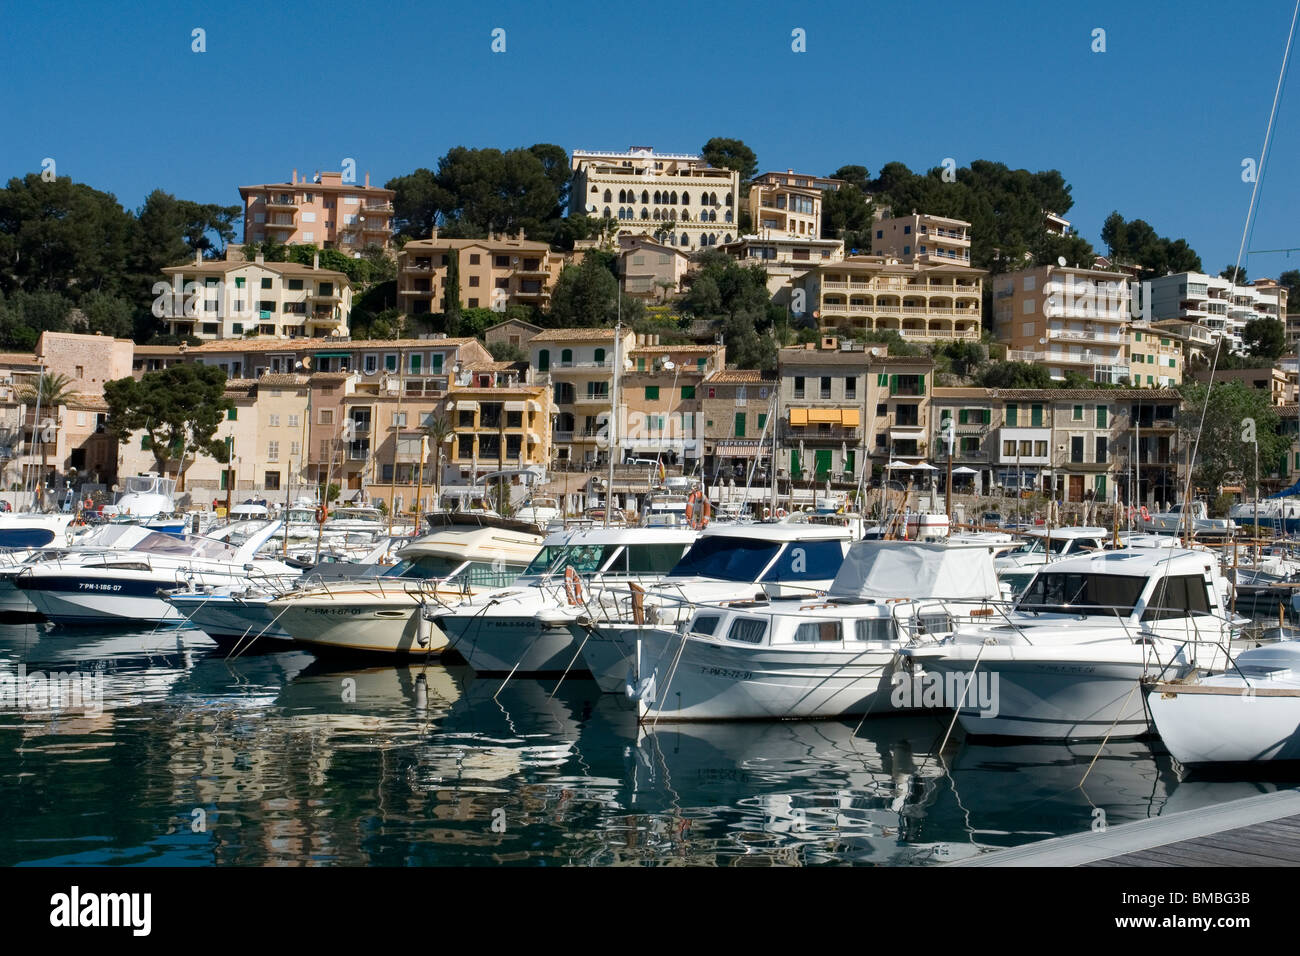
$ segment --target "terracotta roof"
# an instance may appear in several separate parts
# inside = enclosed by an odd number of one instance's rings
[[[746,384],[773,383],[777,381],[776,374],[758,370],[744,369],[727,369],[715,372],[706,379],[704,384]]]
[[[660,354],[666,352],[676,352],[696,354],[710,354],[720,350],[724,346],[714,345],[704,345],[687,344],[683,345],[671,345],[637,346],[630,350],[631,354],[642,353],[651,353]]]
[[[39,363],[33,354],[25,353],[0,353],[0,365],[38,365]]]
[[[551,252],[549,243],[512,238],[500,237],[492,239],[467,239],[439,237],[435,239],[413,240],[406,243],[402,250],[402,255],[421,252],[428,253],[447,248],[463,249],[478,246],[489,250],[502,249],[543,253]]]
[[[340,383],[347,380],[350,376],[350,373],[338,372],[314,372],[308,378],[311,383]]]
[[[230,392],[250,392],[257,386],[257,380],[251,379],[230,379],[225,384],[225,391]]]
[[[309,375],[285,373],[268,373],[257,379],[257,384],[262,387],[303,386],[311,380]]]
[[[489,362],[467,363],[465,369],[470,372],[481,371],[507,371],[516,367],[519,363],[508,361],[491,361]]]
[[[83,393],[77,393],[67,404],[70,408],[101,411],[107,411],[109,406],[102,396],[98,395]]]
[[[196,264],[192,262],[182,265],[166,267],[161,270],[166,275],[183,275],[187,273],[221,275],[234,271],[251,267],[261,268],[278,274],[299,277],[311,276],[329,279],[343,285],[349,285],[348,277],[343,273],[322,268],[313,269],[310,265],[304,265],[294,262],[269,262],[214,260]]]
[[[1179,402],[1182,398],[1176,390],[1167,388],[1125,389],[1096,389],[1084,388],[1078,389],[1053,388],[1049,389],[989,389],[990,395],[995,398],[1021,400],[1031,400],[1035,399],[1062,402],[1078,399],[1109,399],[1115,401],[1167,401]]]
[[[523,326],[529,329],[541,332],[542,328],[536,325],[517,318],[510,318],[484,329],[485,333],[505,326],[512,325]]]
[[[137,345],[133,348],[136,355],[179,355],[181,352],[181,346],[177,345]]]
[[[614,335],[614,329],[604,328],[575,328],[573,329],[557,329],[544,331],[530,340],[529,345],[548,342],[591,341],[613,341]],[[633,334],[630,328],[623,334],[628,335]]]
[[[187,350],[187,354],[194,353],[204,354],[273,351],[290,352],[339,351],[357,351],[375,349],[395,350],[400,349],[436,349],[450,347],[460,347],[478,340],[472,337],[432,339],[360,340],[325,337],[313,338],[305,337],[286,339],[256,337],[247,339],[229,339],[209,341]]]

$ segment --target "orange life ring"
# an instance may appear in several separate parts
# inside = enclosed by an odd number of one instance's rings
[[[573,565],[568,565],[565,571],[565,586],[566,596],[569,604],[574,606],[583,604],[583,591],[581,579]]]
[[[696,489],[687,496],[687,523],[690,528],[698,530],[707,526],[711,513],[711,503],[701,490]]]
[[[317,506],[315,513],[316,522],[322,525],[327,521],[327,509],[323,506]]]
[[[1140,511],[1141,517],[1143,521],[1150,521],[1150,515],[1146,506],[1142,506]]]
[[[787,516],[787,511],[783,508],[778,508],[776,512],[776,516],[778,519],[783,518]]]

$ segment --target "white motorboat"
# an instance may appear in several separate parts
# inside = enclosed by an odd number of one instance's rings
[[[569,625],[586,668],[605,693],[622,692],[640,623],[672,628],[692,614],[694,603],[733,600],[769,600],[782,597],[811,598],[825,591],[839,572],[851,541],[851,529],[806,522],[780,522],[757,524],[713,525],[703,531],[698,540],[659,585],[636,597],[627,583],[619,583],[593,588],[583,614]]]
[[[67,625],[120,624],[145,621],[154,623],[183,620],[181,613],[159,596],[157,592],[192,586],[196,588],[291,580],[299,576],[300,571],[278,561],[255,557],[258,550],[278,529],[278,523],[269,523],[237,548],[216,537],[179,537],[152,531],[127,551],[72,554],[24,566],[14,578],[15,585],[25,593],[37,610],[53,623]]]
[[[995,567],[999,573],[1015,569],[1028,568],[1036,569],[1045,564],[1082,553],[1101,551],[1110,543],[1112,533],[1101,527],[1063,527],[1051,529],[1041,528],[1025,532],[1026,541],[1021,545],[1002,554],[995,562]]]
[[[1164,745],[1181,765],[1190,766],[1300,760],[1300,642],[1289,640],[1242,651],[1224,673],[1193,678],[1183,682],[1158,681],[1148,686],[1147,705]]]
[[[1191,501],[1190,505],[1180,504],[1172,505],[1168,512],[1147,513],[1145,509],[1134,516],[1135,524],[1140,530],[1156,534],[1179,535],[1189,531],[1195,537],[1228,537],[1236,531],[1236,523],[1230,519],[1210,519],[1206,502],[1200,499]]]
[[[933,640],[950,632],[956,617],[994,615],[999,588],[987,550],[934,543],[869,540],[854,544],[824,599],[725,602],[701,606],[678,628],[645,627],[640,630],[626,689],[643,720],[690,720],[823,718],[921,708],[923,700],[913,700],[910,686],[893,687],[892,668],[898,649],[916,639]]]
[[[174,496],[176,480],[155,474],[141,474],[125,478],[123,489],[114,503],[102,507],[99,512],[106,516],[129,516],[133,519],[146,519],[175,512]]]
[[[475,515],[439,514],[429,524],[438,528],[398,552],[399,562],[381,576],[309,584],[267,602],[264,610],[276,627],[312,649],[342,652],[417,655],[441,653],[448,641],[440,629],[417,611],[424,606],[448,608],[473,595],[505,586],[523,572],[539,551],[543,539],[530,524],[502,519],[491,521]]]
[[[134,524],[109,524],[86,528],[85,533],[75,538],[71,545],[9,551],[0,555],[0,613],[31,615],[40,613],[24,592],[15,587],[14,579],[24,568],[42,561],[55,559],[73,554],[88,554],[94,552],[119,552],[128,550],[152,533],[146,526]]]
[[[12,512],[0,514],[0,550],[24,550],[45,547],[66,536],[71,522],[77,517],[71,513]]]
[[[1195,667],[1222,669],[1234,630],[1226,615],[1228,585],[1212,553],[1180,549],[1126,549],[1061,559],[1042,568],[1004,619],[983,625],[959,626],[951,637],[936,645],[901,650],[917,678],[932,675],[969,685],[975,673],[987,674],[996,685],[999,703],[996,712],[969,707],[957,714],[967,734],[1064,739],[1141,736],[1150,730],[1138,683],[1144,678],[1178,679]]]
[[[696,530],[640,527],[576,530],[549,535],[533,562],[511,587],[478,595],[449,610],[428,608],[425,612],[444,631],[452,647],[479,673],[533,673],[562,672],[573,664],[577,646],[569,627],[586,609],[586,597],[595,586],[633,582],[645,588],[656,584],[675,567],[697,537]]]

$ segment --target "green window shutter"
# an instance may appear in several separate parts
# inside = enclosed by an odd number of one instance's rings
[[[1016,427],[1018,423],[1018,405],[1014,403],[1009,403],[1006,407],[1006,425],[1012,427]]]
[[[898,388],[898,374],[891,374],[889,377],[889,386],[891,395],[896,395]]]
[[[791,470],[790,474],[792,479],[797,479],[800,474],[800,463],[798,451],[791,451]]]
[[[151,446],[151,439],[147,434],[142,436],[141,441],[141,450],[150,450]]]
[[[766,413],[759,413],[757,420],[757,428],[760,433],[765,429],[767,418]]]
[[[695,399],[695,386],[690,385],[688,386],[682,386],[681,391],[681,396],[683,400]]]
[[[227,469],[223,469],[220,474],[220,490],[228,490],[228,482],[229,472]]]
[[[925,375],[920,375],[922,376],[918,376],[919,394],[924,396],[925,392]]]
[[[830,474],[832,467],[832,453],[830,449],[824,449],[815,451],[814,468],[817,480],[825,480]]]
[[[986,425],[991,424],[991,409],[983,409],[982,412],[982,424]]]
[[[1140,342],[1142,341],[1142,332],[1135,332],[1135,341]]]
[[[238,411],[236,407],[232,407],[228,409],[227,416],[227,421],[233,421],[237,420],[237,411]]]
[[[1095,488],[1096,498],[1100,500],[1104,500],[1106,495],[1106,475],[1097,475],[1096,477]]]
[[[646,359],[643,357],[639,357],[637,360],[637,371],[642,372],[646,371]]]
[[[604,363],[606,355],[604,348],[597,348],[594,352],[594,361],[598,363]]]
[[[739,438],[745,437],[746,417],[746,413],[736,413],[735,418],[734,437]]]
[[[958,424],[963,425],[968,424],[968,413],[966,409],[961,409],[958,413]]]
[[[877,376],[877,383],[878,387],[887,387],[889,383],[889,376],[885,373],[879,373]]]
[[[538,372],[545,372],[549,370],[549,366],[550,354],[549,350],[544,349],[539,352],[538,359]]]
[[[697,358],[697,369],[703,371],[707,366],[707,358]]]
[[[856,457],[856,451],[853,449],[848,449],[845,459],[843,469],[845,473],[851,475],[855,473]]]
[[[1043,405],[1036,404],[1031,407],[1031,423],[1033,427],[1041,427],[1043,423]]]
[[[1103,428],[1108,427],[1108,408],[1105,406],[1097,406],[1097,428]]]
[[[647,401],[654,401],[659,399],[659,386],[647,386],[645,389],[645,397]]]

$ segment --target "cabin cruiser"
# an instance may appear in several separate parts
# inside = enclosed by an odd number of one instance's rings
[[[78,625],[144,622],[158,623],[182,620],[181,613],[157,595],[158,591],[190,586],[201,587],[261,580],[298,578],[300,571],[278,561],[256,558],[257,551],[278,529],[278,523],[270,523],[237,548],[217,537],[177,537],[152,531],[127,551],[72,553],[23,567],[14,577],[15,586],[22,590],[39,612],[55,624]]]
[[[519,520],[526,521],[544,531],[555,525],[563,525],[564,512],[556,498],[534,494],[515,508],[514,517]]]
[[[1228,537],[1236,531],[1236,525],[1232,519],[1210,519],[1206,501],[1194,500],[1189,504],[1174,504],[1168,512],[1147,513],[1145,508],[1134,516],[1134,523],[1139,530],[1158,534],[1177,535],[1189,532],[1195,537]]]
[[[1284,534],[1289,535],[1300,532],[1300,497],[1295,496],[1295,488],[1290,488],[1277,495],[1256,501],[1242,501],[1232,506],[1229,511],[1229,520],[1238,525],[1255,525],[1257,515],[1260,526],[1269,526]]]
[[[142,474],[126,477],[123,489],[114,503],[101,508],[100,513],[106,516],[128,515],[134,518],[144,519],[175,512],[174,496],[176,480],[155,474]]]
[[[1048,529],[1040,528],[1023,533],[1027,540],[1021,545],[1006,552],[995,561],[995,567],[999,572],[1022,568],[1036,569],[1044,564],[1085,552],[1102,551],[1110,542],[1112,533],[1101,527],[1061,527]]]
[[[1182,678],[1195,667],[1222,669],[1234,630],[1226,615],[1228,586],[1214,555],[1204,551],[1180,549],[1125,549],[1061,559],[1041,568],[1009,613],[999,620],[982,625],[959,626],[949,638],[936,645],[901,650],[914,676],[932,675],[968,684],[978,671],[997,684],[999,701],[996,712],[966,707],[957,712],[966,734],[1066,739],[1140,736],[1150,731],[1138,684],[1143,677]]]
[[[1147,687],[1147,707],[1163,743],[1179,763],[1188,766],[1300,760],[1300,641],[1288,640],[1242,651],[1224,673],[1190,678],[1183,681],[1157,681]]]
[[[605,693],[622,692],[639,625],[674,626],[691,615],[694,603],[733,600],[770,600],[783,597],[813,598],[826,590],[839,572],[852,539],[849,528],[797,522],[757,524],[715,525],[705,529],[692,547],[655,588],[638,595],[627,582],[593,588],[583,614],[569,625],[586,667]]]
[[[76,516],[71,513],[12,512],[0,514],[0,549],[29,549],[46,547],[57,539],[65,536]]]
[[[448,608],[471,596],[512,583],[528,566],[542,546],[542,537],[531,524],[503,519],[489,520],[474,514],[438,513],[427,517],[432,531],[398,551],[399,562],[378,577],[307,584],[267,602],[266,611],[291,638],[314,649],[359,653],[418,655],[442,653],[448,641],[440,629],[418,612],[425,606]]]
[[[0,554],[0,613],[34,615],[40,613],[24,592],[15,587],[14,580],[17,574],[26,567],[41,561],[58,559],[73,554],[86,554],[94,552],[117,552],[128,550],[152,532],[141,524],[109,524],[86,528],[84,533],[67,546],[58,545],[51,547],[15,550]]]
[[[984,549],[933,543],[868,540],[854,544],[824,598],[725,601],[699,605],[678,627],[645,627],[637,634],[627,689],[642,720],[686,720],[823,718],[911,709],[917,705],[894,694],[892,667],[898,649],[914,640],[934,640],[952,631],[953,621],[963,613],[975,619],[994,614],[999,592],[990,554]]]
[[[448,610],[427,608],[425,612],[446,635],[452,647],[480,673],[528,673],[561,672],[574,663],[577,647],[569,626],[584,612],[588,594],[597,586],[634,582],[643,588],[655,585],[674,568],[695,541],[698,533],[687,528],[587,528],[548,535],[535,559],[511,587],[478,595]]]

